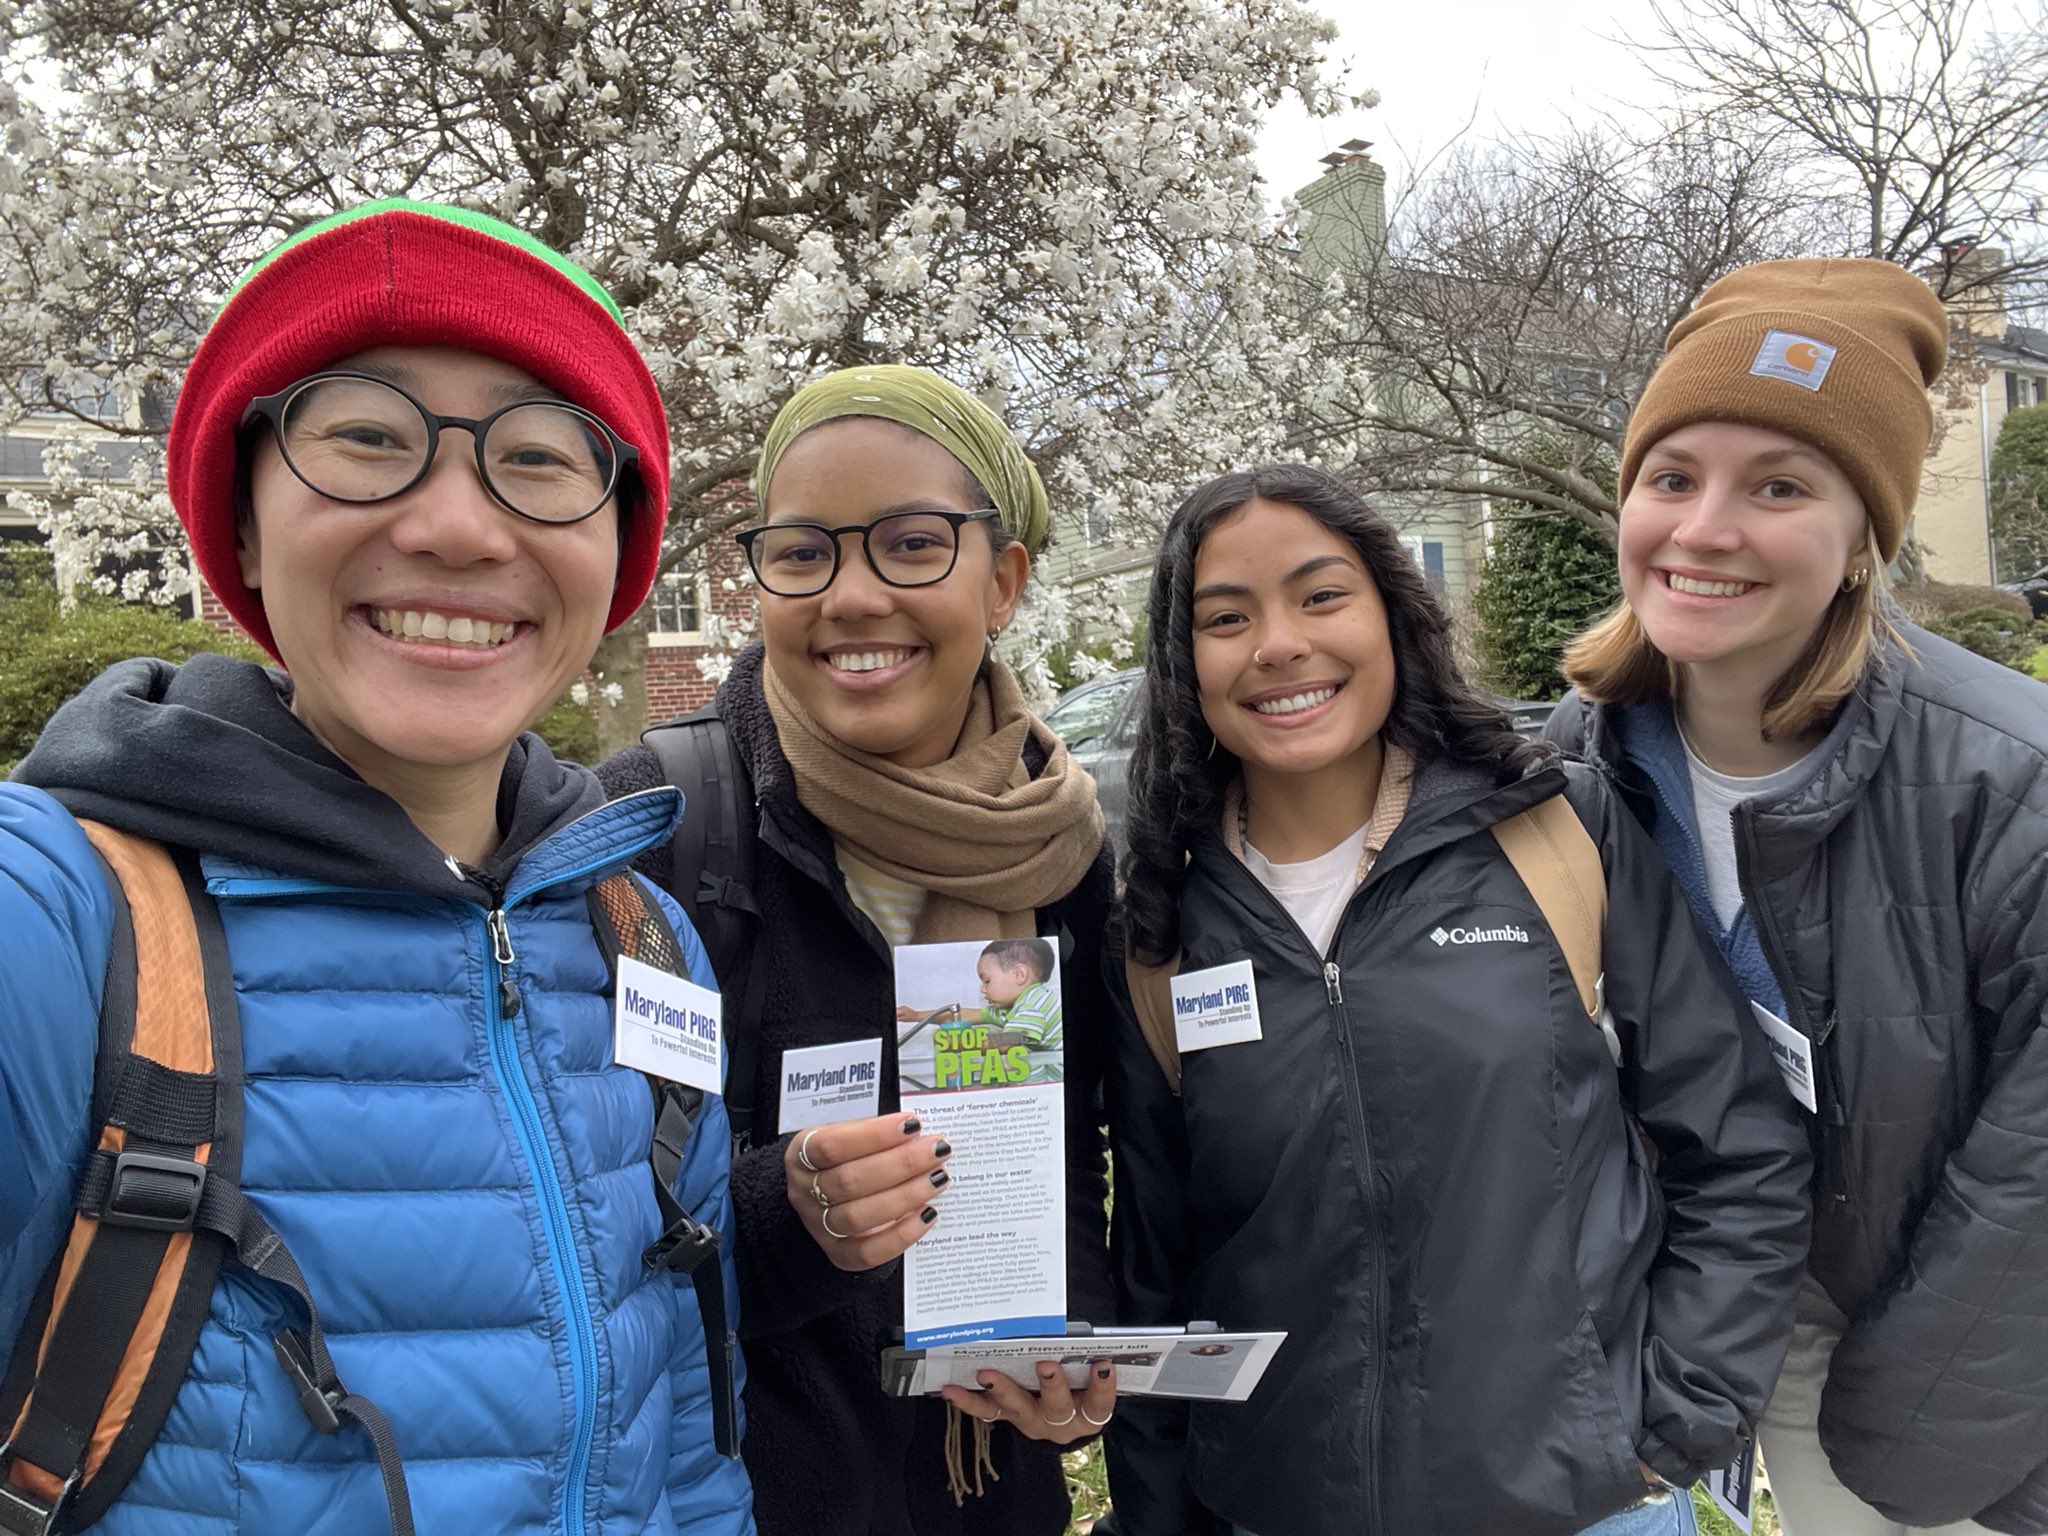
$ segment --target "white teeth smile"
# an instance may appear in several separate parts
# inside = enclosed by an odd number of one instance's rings
[[[1331,699],[1337,690],[1333,688],[1324,688],[1271,700],[1255,703],[1251,706],[1255,712],[1267,715],[1281,715],[1299,713],[1315,707]]]
[[[428,640],[480,648],[494,648],[506,642],[517,629],[516,623],[498,623],[462,616],[450,617],[431,611],[372,609],[372,622],[385,635],[403,641]]]
[[[1701,581],[1666,572],[1666,579],[1670,589],[1684,594],[1722,597],[1739,596],[1751,589],[1756,583]]]
[[[905,648],[867,652],[830,654],[825,657],[827,665],[836,670],[857,673],[870,672],[906,662],[913,653]]]

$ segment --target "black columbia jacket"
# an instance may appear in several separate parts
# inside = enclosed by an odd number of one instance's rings
[[[1407,815],[1344,914],[1327,960],[1218,838],[1195,849],[1180,911],[1184,972],[1250,958],[1264,1037],[1186,1056],[1177,1100],[1145,1047],[1123,991],[1111,1069],[1116,1249],[1127,1322],[1215,1319],[1230,1329],[1285,1329],[1290,1337],[1250,1401],[1186,1409],[1184,1460],[1178,1414],[1125,1403],[1110,1442],[1119,1536],[1170,1536],[1211,1527],[1205,1511],[1270,1536],[1568,1536],[1644,1495],[1637,1457],[1681,1485],[1729,1459],[1766,1400],[1782,1361],[1807,1244],[1809,1152],[1761,1034],[1654,847],[1594,773],[1550,767],[1503,786],[1480,771],[1438,764],[1420,769]],[[1580,1004],[1563,955],[1489,827],[1567,787],[1601,850],[1611,897],[1604,944],[1607,996],[1625,1048],[1621,1072]],[[1635,1115],[1661,1156],[1654,1175],[1629,1121]]]
[[[1796,1027],[1814,1043],[1821,1110],[1811,1127],[1820,1164],[1811,1270],[1850,1321],[1822,1399],[1820,1438],[1842,1483],[1892,1519],[1923,1527],[1970,1519],[2016,1534],[2048,1531],[2048,1001],[2048,688],[1917,629],[1907,630],[1917,661],[1891,650],[1880,657],[1829,733],[1812,778],[1775,799],[1742,808],[1735,823],[1743,892]],[[1622,757],[1612,708],[1572,700],[1560,707],[1552,732],[1612,773],[1648,823],[1641,775]]]

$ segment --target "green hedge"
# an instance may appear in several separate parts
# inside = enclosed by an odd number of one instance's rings
[[[1581,522],[1559,515],[1516,515],[1499,522],[1472,602],[1477,616],[1482,679],[1493,690],[1516,700],[1559,699],[1566,688],[1559,666],[1563,646],[1609,610],[1620,597],[1614,550]]]
[[[2016,619],[2003,605],[1984,605],[1926,622],[1926,628],[1980,655],[2031,676],[2034,654],[2048,639],[2043,627],[2030,620]]]
[[[257,660],[262,654],[245,639],[225,634],[210,624],[181,618],[166,610],[93,597],[62,611],[51,588],[22,581],[9,596],[0,587],[0,774],[10,770],[29,748],[57,709],[109,666],[121,660],[147,655],[179,663],[201,652],[219,652]]]

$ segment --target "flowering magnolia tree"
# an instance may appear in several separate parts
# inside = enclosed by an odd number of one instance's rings
[[[892,358],[927,364],[985,395],[1026,437],[1064,515],[1141,523],[1195,477],[1277,448],[1294,355],[1268,307],[1286,235],[1269,216],[1250,156],[1263,111],[1287,94],[1324,113],[1346,101],[1321,59],[1331,28],[1301,0],[654,0],[629,5],[552,0],[26,0],[9,21],[0,106],[11,120],[0,156],[0,348],[15,409],[64,410],[96,394],[165,400],[218,298],[252,255],[314,217],[375,195],[431,196],[492,210],[584,263],[615,293],[666,394],[674,437],[673,564],[747,515],[744,486],[766,421],[796,385],[823,368]],[[606,746],[638,727],[640,636],[610,640],[598,663],[620,690]],[[50,506],[58,532],[89,547],[112,536],[113,491]],[[120,509],[129,520],[164,511],[136,486]]]

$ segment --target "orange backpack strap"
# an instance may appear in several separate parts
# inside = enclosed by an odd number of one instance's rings
[[[705,1335],[710,1378],[715,1448],[728,1459],[740,1455],[735,1339],[729,1324],[717,1230],[696,1220],[675,1194],[693,1126],[704,1100],[703,1091],[647,1075],[654,1102],[654,1130],[649,1156],[662,1235],[642,1254],[646,1265],[690,1275]],[[662,907],[638,876],[628,872],[608,877],[591,890],[586,904],[615,989],[620,956],[630,958],[677,976],[688,977],[681,945]],[[731,1020],[722,1008],[721,1027],[730,1040]]]
[[[1181,1085],[1180,1055],[1171,999],[1170,981],[1179,968],[1181,957],[1178,952],[1162,965],[1146,965],[1127,950],[1125,958],[1125,974],[1133,1010],[1146,1043],[1175,1095],[1179,1096]]]
[[[88,821],[83,826],[110,875],[116,918],[101,1019],[93,1113],[101,1128],[83,1177],[72,1230],[16,1346],[0,1408],[7,1435],[0,1529],[71,1529],[97,1518],[131,1476],[161,1427],[205,1320],[224,1246],[194,1233],[200,1194],[210,1174],[235,1179],[239,1126],[223,1125],[221,1068],[238,1077],[239,1062],[217,1060],[209,994],[223,990],[232,1014],[232,987],[223,970],[225,952],[203,944],[185,874],[161,847]]]
[[[332,1433],[346,1416],[364,1423],[376,1447],[397,1536],[413,1532],[401,1469],[382,1415],[335,1380],[319,1318],[294,1260],[239,1188],[243,1096],[239,1021],[224,934],[194,857],[175,857],[154,843],[90,821],[80,822],[104,866],[116,914],[101,1013],[93,1108],[100,1133],[81,1174],[71,1234],[39,1291],[0,1387],[0,1531],[38,1536],[88,1527],[113,1505],[154,1442],[187,1375],[223,1261],[230,1258],[294,1291],[308,1311],[308,1331],[283,1330],[274,1347],[315,1424]]]

